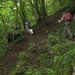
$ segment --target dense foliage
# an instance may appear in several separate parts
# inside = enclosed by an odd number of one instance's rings
[[[8,47],[12,47],[9,45],[11,44],[13,48],[15,44],[16,43],[14,42],[19,42],[22,38],[23,36],[19,38],[15,41],[16,37],[17,34],[22,35],[25,31],[25,22],[26,20],[30,20],[32,24],[32,26],[36,24],[37,23],[46,23],[46,17],[47,17],[54,14],[55,13],[61,10],[63,10],[68,7],[67,11],[71,11],[74,10],[75,0],[43,0],[0,0],[0,59],[2,59],[3,55],[4,57],[9,50],[10,52],[10,48]],[[18,59],[17,63],[16,61],[16,66],[14,68],[10,73],[9,75],[73,75],[70,73],[74,70],[72,70],[75,65],[75,48],[74,44],[70,41],[65,40],[61,40],[60,37],[54,36],[57,34],[53,32],[52,33],[48,35],[48,39],[46,45],[43,47],[39,47],[33,42],[30,43],[29,45],[30,45],[27,51],[29,52],[20,52],[17,57]],[[73,20],[73,33],[75,32],[75,28],[74,23],[75,23]],[[63,29],[60,29],[60,35],[62,36],[61,32],[62,32]],[[3,63],[0,63],[0,68],[2,64]],[[10,43],[11,42],[13,43]]]
[[[15,75],[19,74],[26,75],[44,75],[42,74],[47,75],[63,75],[61,74],[66,75],[71,75],[72,70],[73,71],[72,69],[74,65],[75,67],[75,56],[74,58],[75,52],[75,48],[74,44],[70,41],[65,40],[61,42],[59,42],[59,40],[57,36],[49,35],[48,38],[46,45],[47,46],[41,47],[37,47],[37,45],[33,42],[31,42],[29,47],[28,52],[20,52],[18,56],[19,60],[19,61],[16,66],[10,74],[11,75]]]

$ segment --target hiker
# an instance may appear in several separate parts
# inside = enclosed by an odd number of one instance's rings
[[[27,21],[25,23],[25,28],[27,32],[28,32],[28,31],[30,28],[30,23],[31,22]]]
[[[26,27],[27,25],[30,30],[31,25],[32,24],[28,21],[25,22]]]
[[[31,23],[28,21],[26,21],[25,24],[25,28],[28,34],[31,33],[29,34],[33,34],[33,30],[31,28]]]
[[[71,32],[70,27],[72,20],[72,15],[69,13],[63,12],[62,18],[59,20],[57,21],[60,22],[64,20],[65,21],[65,25],[64,29],[65,33],[65,38],[66,38],[68,34],[69,38],[68,37],[69,40],[73,38],[73,36]]]

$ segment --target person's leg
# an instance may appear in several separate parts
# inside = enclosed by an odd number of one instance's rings
[[[70,23],[68,22],[66,22],[66,29],[68,36],[69,34],[69,39],[73,38],[70,28]]]
[[[27,33],[29,33],[29,28],[27,24],[26,27],[25,26]]]
[[[67,26],[65,21],[64,32],[64,38],[68,38],[67,27]]]
[[[66,25],[64,28],[64,38],[67,38],[68,34],[67,36]]]

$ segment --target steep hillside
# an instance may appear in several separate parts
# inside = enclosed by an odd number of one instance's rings
[[[33,27],[33,31],[34,29],[35,33],[40,34],[44,34],[45,36],[46,31],[52,32],[50,31],[54,30],[52,29],[58,27],[58,21],[61,17],[63,12],[61,11],[60,11],[56,13],[51,16],[45,18],[45,22],[47,22],[45,24],[41,22]]]
[[[42,46],[40,45],[45,45],[45,43],[42,44],[39,43],[42,42],[43,38],[44,39],[46,43],[46,39],[48,39],[44,36],[34,35],[28,35],[27,33],[23,34],[25,35],[21,42],[18,44],[16,44],[14,48],[8,52],[7,53],[5,57],[0,61],[0,63],[2,63],[0,75],[8,75],[8,74],[13,68],[15,66],[18,59],[17,58],[17,54],[18,56],[19,52],[26,51],[28,49],[30,41],[31,42],[35,42],[37,45]]]
[[[59,15],[61,14],[60,11],[58,15],[57,13],[54,15],[46,18],[46,22],[47,24],[46,25],[42,23],[40,24],[38,24],[33,27],[34,33],[34,35],[28,35],[26,32],[23,34],[24,36],[21,42],[15,45],[15,47],[8,51],[5,57],[1,60],[0,59],[0,63],[2,63],[2,65],[0,69],[1,69],[0,75],[6,75],[12,70],[15,65],[17,60],[18,60],[17,57],[18,53],[24,51],[26,51],[28,49],[30,41],[31,42],[35,42],[37,45],[42,46],[40,45],[44,46],[47,39],[47,37],[48,35],[46,34],[50,33],[51,30],[58,25],[57,22],[57,20],[61,17]],[[41,45],[40,43],[44,40],[44,41]]]
[[[47,17],[46,16],[45,22],[46,20],[46,25],[43,23],[38,24],[33,27],[34,33],[33,35],[30,35],[25,32],[23,35],[24,35],[23,38],[20,43],[16,44],[15,47],[8,51],[5,57],[2,57],[4,58],[0,60],[0,64],[1,62],[2,64],[0,68],[1,72],[0,70],[0,75],[8,75],[12,70],[16,64],[18,60],[17,56],[19,53],[20,52],[25,51],[29,54],[28,55],[33,58],[33,61],[34,62],[31,62],[34,66],[36,62],[35,63],[36,59],[35,58],[37,58],[38,52],[34,52],[35,56],[34,54],[35,57],[34,59],[33,57],[33,54],[27,52],[28,51],[29,45],[32,41],[33,42],[37,45],[40,46],[45,46],[47,41],[48,37],[47,37],[50,32],[54,29],[58,27],[58,22],[57,22],[59,18],[60,20],[62,12],[58,12],[60,13],[55,13],[54,15]]]

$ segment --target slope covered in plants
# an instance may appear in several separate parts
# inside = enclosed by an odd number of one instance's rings
[[[0,75],[62,75],[60,74],[67,75],[72,75],[73,71],[73,66],[75,66],[75,56],[74,58],[75,52],[75,44],[71,41],[64,39],[61,38],[64,36],[61,37],[57,35],[61,35],[63,28],[62,30],[63,26],[63,22],[60,27],[60,29],[58,26],[59,24],[58,25],[57,21],[60,17],[62,13],[63,12],[59,12],[58,14],[56,13],[55,15],[48,17],[47,18],[47,24],[45,25],[44,26],[42,22],[42,24],[38,24],[33,27],[34,31],[34,35],[30,35],[25,32],[23,35],[23,38],[17,42],[17,45],[16,43],[13,49],[13,47],[9,49],[9,50],[5,56],[0,60],[0,66],[1,70],[0,71]],[[60,33],[58,33],[58,27],[59,29],[60,31]],[[59,14],[59,18],[58,16]],[[56,17],[58,18],[55,18]]]
[[[61,18],[63,11],[67,10],[65,11],[71,12],[71,13],[73,16],[75,12],[74,5],[75,5],[74,0],[56,0],[58,1],[50,0],[25,0],[27,1],[21,0],[2,0],[0,6],[0,23],[1,27],[0,28],[0,75],[74,75],[75,61],[75,46],[74,42],[75,38],[74,37],[73,41],[66,39],[65,40],[63,36],[64,26],[64,21],[60,23],[58,23],[58,20]],[[27,33],[25,30],[25,22],[28,18],[30,20],[33,22],[32,27],[34,31],[34,34],[32,35],[27,34]],[[72,23],[71,27],[73,35],[75,32],[75,20],[73,20]]]

